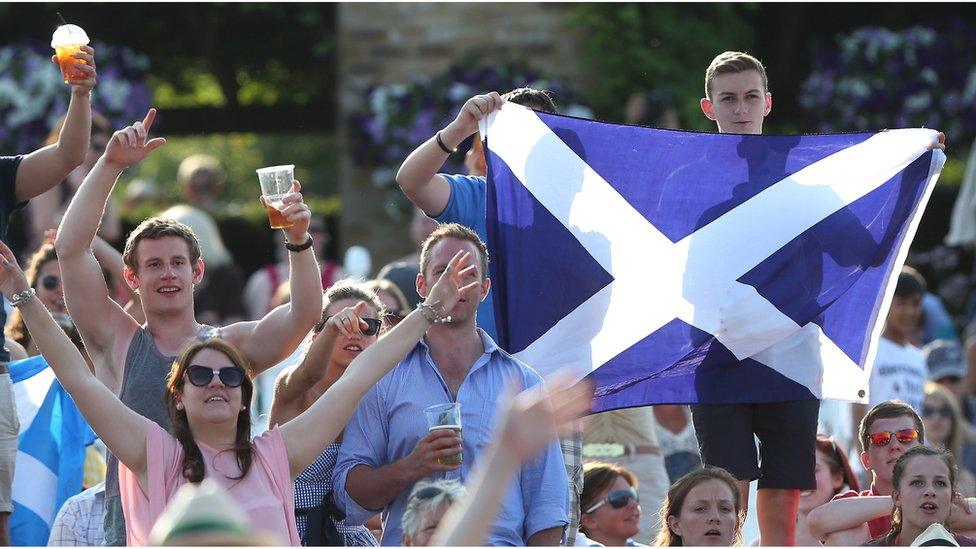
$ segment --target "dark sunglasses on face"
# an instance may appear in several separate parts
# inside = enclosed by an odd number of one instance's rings
[[[886,446],[891,442],[892,438],[896,438],[901,443],[908,443],[919,439],[919,434],[916,429],[911,428],[892,432],[884,431],[868,435],[868,439],[871,445],[876,446]]]
[[[48,275],[43,277],[40,282],[43,288],[49,291],[53,291],[60,287],[60,280],[58,276],[52,275]]]
[[[596,503],[583,513],[587,514],[591,513],[606,503],[609,503],[613,508],[618,509],[625,507],[632,498],[639,505],[639,497],[637,491],[632,487],[627,489],[611,491],[604,499]]]
[[[223,385],[229,388],[235,388],[241,386],[245,375],[244,370],[236,366],[221,367],[218,371],[206,366],[192,365],[186,369],[187,378],[192,385],[199,387],[203,387],[208,385],[216,374]]]
[[[923,414],[922,413],[923,417],[930,417],[935,415],[939,415],[947,419],[952,419],[952,412],[949,406],[944,406],[939,407],[923,406],[922,410]]]
[[[381,319],[366,317],[359,319],[363,321],[367,324],[367,328],[362,330],[362,334],[365,336],[373,336],[378,334],[382,326],[382,322]],[[320,321],[314,328],[314,333],[320,333],[324,328],[326,324],[332,315],[324,315]]]

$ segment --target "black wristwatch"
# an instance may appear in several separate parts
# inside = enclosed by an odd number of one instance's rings
[[[292,252],[300,252],[308,249],[312,246],[313,242],[311,235],[309,235],[307,240],[301,244],[294,244],[286,241],[285,245],[286,249]]]

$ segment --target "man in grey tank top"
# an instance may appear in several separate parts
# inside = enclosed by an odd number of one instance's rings
[[[291,355],[320,317],[322,306],[322,285],[308,230],[310,212],[301,195],[299,182],[294,181],[291,193],[285,196],[281,213],[292,225],[284,229],[290,260],[291,302],[270,312],[261,320],[235,323],[218,330],[200,324],[194,316],[193,290],[203,277],[204,263],[196,237],[190,228],[171,219],[151,218],[142,222],[128,237],[123,255],[126,284],[139,293],[147,323],[142,326],[112,300],[90,248],[107,201],[120,173],[166,143],[162,138],[147,138],[157,111],[151,109],[144,120],[117,132],[73,199],[61,223],[55,243],[61,264],[65,301],[95,365],[95,375],[134,410],[168,429],[169,423],[164,402],[166,378],[172,362],[185,343],[198,337],[220,336],[237,346],[249,360],[251,378]],[[117,461],[112,457],[106,479],[105,545],[125,545],[125,531],[118,488]]]

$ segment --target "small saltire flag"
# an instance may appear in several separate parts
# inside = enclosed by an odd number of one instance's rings
[[[937,132],[918,129],[832,135],[760,136],[659,130],[539,113],[508,103],[481,122],[488,162],[487,231],[499,344],[545,375],[565,367],[596,381],[594,411],[661,403],[735,403],[820,398],[866,401],[870,366],[899,271],[946,156],[930,149]]]
[[[19,546],[43,546],[47,544],[50,528],[58,511],[65,500],[81,491],[86,446],[94,442],[95,435],[67,392],[58,381],[42,356],[9,363],[20,424],[19,443],[12,490],[14,509],[10,519],[11,544]]]

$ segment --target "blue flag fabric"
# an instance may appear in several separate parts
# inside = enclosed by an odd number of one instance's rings
[[[19,445],[13,484],[13,497],[14,509],[10,519],[11,544],[18,546],[43,546],[47,544],[51,526],[58,510],[68,498],[80,492],[82,488],[86,447],[94,442],[95,435],[67,392],[58,381],[44,359],[40,356],[9,363],[20,423]]]
[[[820,398],[866,401],[870,366],[897,276],[946,156],[929,148],[937,132],[922,129],[812,136],[760,136],[659,130],[539,113],[508,103],[482,122],[488,165],[487,230],[499,344],[545,375],[566,368],[596,381],[594,412],[648,404],[766,402]]]

